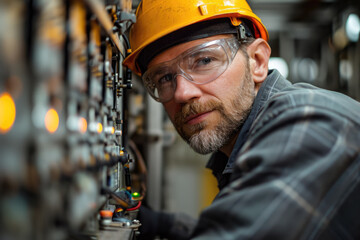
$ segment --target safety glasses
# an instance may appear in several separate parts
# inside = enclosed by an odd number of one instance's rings
[[[160,63],[151,67],[143,74],[142,79],[147,90],[154,99],[159,102],[166,102],[172,99],[176,90],[177,83],[176,79],[178,75],[180,75],[189,81],[196,84],[205,84],[215,80],[222,74],[224,73],[234,58],[239,48],[240,44],[236,38],[225,38],[204,43],[189,49],[170,61]]]

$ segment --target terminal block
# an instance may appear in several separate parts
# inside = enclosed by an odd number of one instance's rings
[[[127,98],[132,86],[130,71],[121,65],[130,47],[125,33],[131,23],[135,21],[131,0],[106,1],[102,0],[35,0],[27,1],[15,0],[0,2],[1,17],[0,26],[0,150],[0,239],[136,239],[136,232],[141,223],[136,220],[137,209],[141,204],[141,197],[132,189],[129,164],[132,159],[128,153],[128,103]]]

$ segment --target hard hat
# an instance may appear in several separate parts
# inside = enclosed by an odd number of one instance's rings
[[[248,19],[253,25],[256,38],[261,37],[268,42],[268,33],[261,21],[252,11],[246,0],[158,0],[142,0],[139,5],[136,11],[136,15],[137,19],[135,24],[131,27],[129,36],[132,53],[124,60],[123,64],[140,76],[142,72],[137,62],[139,55],[143,49],[163,37],[175,31],[197,23],[220,18],[230,18],[232,26],[236,26],[241,23],[241,19]]]

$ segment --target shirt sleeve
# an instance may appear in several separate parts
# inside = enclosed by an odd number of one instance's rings
[[[328,239],[360,239],[360,175],[360,141],[359,124],[333,110],[330,103],[323,99],[308,99],[310,95],[297,97],[291,96],[282,96],[269,102],[254,123],[248,140],[239,153],[237,159],[231,182],[219,195],[212,205],[202,213],[192,239]]]

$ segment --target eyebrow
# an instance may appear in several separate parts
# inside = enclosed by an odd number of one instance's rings
[[[165,74],[170,72],[172,72],[168,70],[171,69],[171,68],[167,66],[166,67],[162,66],[164,67],[160,67],[157,69],[155,71],[152,75],[153,77],[156,76]]]

